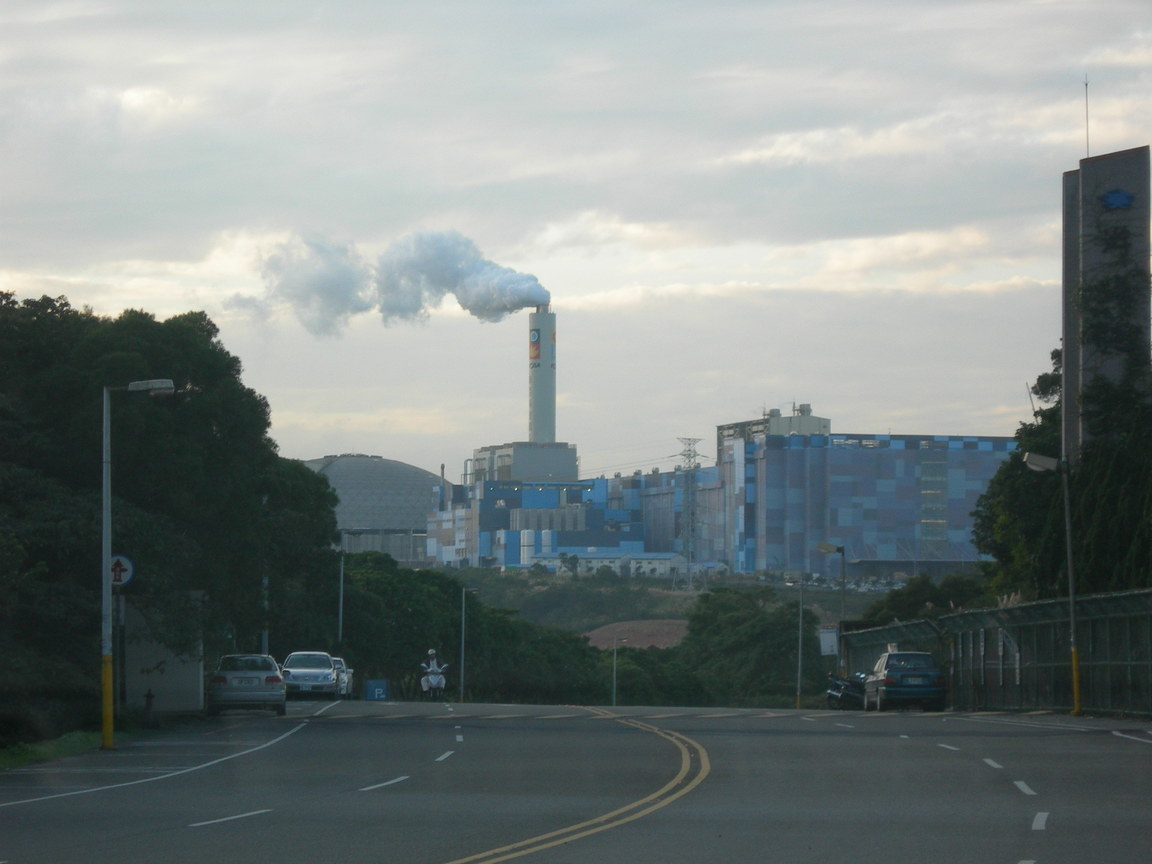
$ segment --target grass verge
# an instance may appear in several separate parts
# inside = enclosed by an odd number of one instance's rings
[[[27,744],[18,744],[0,750],[0,770],[22,767],[34,763],[75,755],[93,750],[100,746],[101,736],[100,732],[75,731],[53,740]]]

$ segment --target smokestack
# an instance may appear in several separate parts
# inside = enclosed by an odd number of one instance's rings
[[[537,305],[534,312],[529,314],[529,442],[540,444],[550,444],[556,442],[556,337],[555,314],[551,312],[549,304]]]

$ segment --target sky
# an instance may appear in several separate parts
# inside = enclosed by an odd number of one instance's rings
[[[1085,157],[1152,144],[1152,9],[1145,0],[758,0],[648,0],[383,2],[8,0],[0,8],[0,289],[23,299],[50,295],[113,317],[132,307],[165,318],[201,309],[218,325],[223,346],[242,361],[244,383],[267,398],[279,453],[293,459],[356,452],[400,460],[457,479],[476,447],[528,440],[528,308],[547,301],[557,316],[557,438],[577,446],[583,477],[681,464],[682,439],[697,438],[701,465],[713,464],[715,427],[807,403],[839,433],[1010,435],[1032,415],[1028,390],[1060,344],[1061,175]]]

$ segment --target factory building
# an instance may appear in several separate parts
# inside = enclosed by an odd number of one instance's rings
[[[889,579],[918,574],[940,577],[973,569],[980,557],[971,542],[972,510],[998,468],[1016,447],[1008,437],[832,434],[830,420],[814,416],[808,404],[796,407],[791,418],[778,413],[717,428],[717,465],[704,468],[693,466],[572,482],[487,480],[455,487],[453,501],[429,517],[429,553],[441,565],[525,568],[538,564],[552,570],[575,555],[583,572],[605,566],[625,576],[653,575],[670,580],[674,587],[704,587],[710,578],[731,575],[828,572],[840,566],[818,551],[820,542],[844,548],[846,566],[853,579]]]
[[[979,558],[971,539],[973,509],[995,472],[1016,447],[1015,439],[1003,437],[848,434],[764,434],[724,438],[718,457],[723,506],[704,515],[715,522],[713,538],[723,536],[723,547],[710,546],[709,555],[730,561],[734,572],[788,571],[801,573],[826,571],[825,555],[816,550],[820,542],[844,548],[845,559],[859,577],[889,579],[900,574],[942,576],[973,569]]]
[[[444,484],[441,477],[425,470],[402,462],[364,454],[342,454],[304,461],[306,466],[327,478],[338,497],[336,516],[342,550],[352,553],[371,551],[387,553],[401,563],[410,566],[424,566],[428,558],[426,540],[429,510],[438,507],[440,491]]]
[[[816,551],[821,542],[844,548],[845,561],[855,577],[890,579],[899,574],[945,575],[973,567],[979,558],[971,542],[971,511],[999,466],[1016,445],[1012,438],[854,434],[833,433],[831,420],[815,415],[808,404],[717,427],[716,465],[701,467],[695,463],[694,439],[684,464],[673,470],[581,479],[575,446],[556,441],[556,323],[549,306],[540,306],[529,316],[529,440],[477,448],[465,464],[459,484],[402,463],[367,456],[330,457],[305,464],[328,476],[339,497],[338,522],[346,551],[377,550],[413,566],[532,568],[576,567],[580,574],[606,567],[620,575],[662,578],[675,587],[704,587],[713,576],[827,572],[827,556]]]

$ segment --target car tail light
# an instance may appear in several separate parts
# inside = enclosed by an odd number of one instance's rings
[[[884,680],[884,684],[889,686],[898,684],[897,679],[893,676],[887,675]]]
[[[221,684],[225,684],[226,680],[225,676],[221,675],[215,675],[210,678],[210,683],[214,685]]]
[[[268,675],[265,679],[265,684],[276,684],[283,683],[283,678],[279,675]]]
[[[936,677],[936,684],[939,686],[946,686],[946,680],[945,676],[941,675]]]

